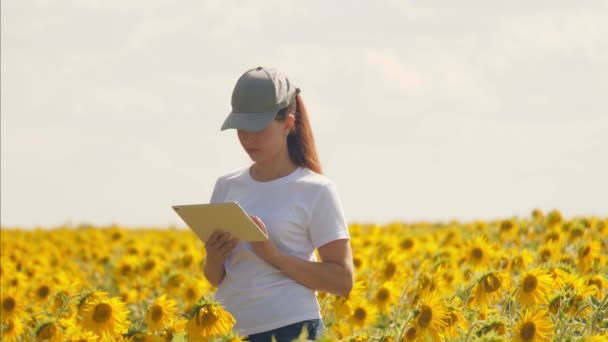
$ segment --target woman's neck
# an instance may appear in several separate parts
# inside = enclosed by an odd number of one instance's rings
[[[280,162],[275,161],[261,162],[257,162],[251,167],[250,172],[251,177],[255,180],[262,182],[269,181],[287,176],[293,172],[297,169],[297,165],[292,162],[288,157],[287,159]]]

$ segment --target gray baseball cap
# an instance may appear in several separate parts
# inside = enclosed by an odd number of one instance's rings
[[[238,80],[234,88],[232,95],[232,110],[222,125],[221,130],[232,129],[241,129],[245,131],[255,132],[264,129],[275,117],[280,110],[290,105],[300,90],[287,76],[275,68],[256,67],[245,72]]]

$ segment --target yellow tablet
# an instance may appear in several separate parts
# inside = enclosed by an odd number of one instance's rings
[[[215,230],[221,230],[225,232],[229,232],[233,238],[236,237],[243,241],[251,242],[268,240],[268,238],[264,233],[241,207],[237,202],[229,202],[225,203],[200,204],[180,205],[171,206],[192,231],[205,243]]]

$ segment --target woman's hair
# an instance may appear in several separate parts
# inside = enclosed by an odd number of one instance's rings
[[[291,160],[297,165],[306,167],[315,172],[321,174],[322,172],[321,167],[315,145],[312,131],[305,106],[300,95],[297,94],[294,101],[287,107],[279,111],[275,119],[283,122],[288,114],[293,114],[295,118],[295,123],[291,131],[287,137],[288,152]]]

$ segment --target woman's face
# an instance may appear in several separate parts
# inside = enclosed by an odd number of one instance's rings
[[[289,130],[295,119],[292,115],[287,115],[286,119],[283,122],[274,120],[262,130],[257,132],[248,132],[243,130],[237,129],[237,135],[242,146],[247,153],[254,162],[263,162],[277,157],[282,151],[282,149],[286,149],[286,134]]]

